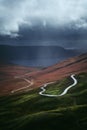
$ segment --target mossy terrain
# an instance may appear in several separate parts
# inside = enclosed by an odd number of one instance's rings
[[[78,80],[78,84],[71,89],[69,90],[67,94],[61,97],[53,97],[55,98],[49,97],[45,97],[38,94],[41,91],[40,88],[29,92],[11,95],[5,96],[1,96],[0,99],[0,130],[67,130],[86,130],[87,128],[87,75],[86,73],[82,73],[84,74],[76,75],[76,79]],[[58,81],[57,83],[52,84],[47,87],[47,89],[46,93],[55,94],[61,93],[66,87],[73,83],[72,79],[70,78],[66,78],[62,81]]]

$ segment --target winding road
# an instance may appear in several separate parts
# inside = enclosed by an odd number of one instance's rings
[[[44,84],[41,88],[42,91],[39,92],[39,95],[49,97],[55,97],[62,96],[66,94],[67,94],[68,90],[72,88],[73,87],[78,83],[76,77],[75,79],[75,74],[71,74],[73,75],[69,76],[73,79],[74,83],[67,87],[60,95],[55,95],[45,94],[43,93],[47,90],[45,88],[50,84],[52,84],[56,82],[52,82]],[[31,81],[25,78],[21,77],[14,77],[16,78],[20,78],[26,81],[29,85],[26,86],[18,89],[12,90],[11,93],[14,93],[28,88],[34,84],[33,80],[31,80]]]
[[[62,96],[66,94],[67,94],[68,90],[72,88],[73,87],[78,83],[76,77],[75,79],[75,74],[72,74],[71,77],[73,79],[74,83],[66,88],[60,95],[55,95],[45,94],[43,93],[47,90],[45,89],[49,84],[53,84],[55,82],[52,82],[44,84],[44,85],[45,86],[41,87],[42,91],[38,93],[42,96],[51,97],[55,97]]]

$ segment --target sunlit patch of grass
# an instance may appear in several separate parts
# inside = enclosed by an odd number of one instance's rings
[[[60,95],[67,87],[73,83],[73,82],[70,78],[69,76],[68,78],[66,78],[53,84],[49,85],[46,87],[46,91],[44,93],[52,95]]]

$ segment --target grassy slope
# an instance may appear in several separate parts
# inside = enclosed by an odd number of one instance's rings
[[[38,89],[25,93],[13,95],[6,96],[0,97],[0,130],[26,130],[30,129],[41,130],[60,130],[64,129],[71,130],[86,130],[87,128],[87,74],[81,74],[76,76],[77,80],[78,78],[78,84],[69,91],[67,95],[60,97],[52,98],[40,96],[38,93],[41,90],[39,89]],[[54,85],[49,85],[48,90],[47,88],[47,93],[54,94],[60,93],[64,88],[65,87],[71,83],[73,81],[69,78],[67,78],[60,82],[57,82],[60,84],[55,83]]]

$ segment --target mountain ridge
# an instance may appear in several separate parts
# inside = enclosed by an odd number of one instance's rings
[[[4,67],[3,65],[0,71],[1,73],[1,78],[3,73],[3,79],[5,80],[0,79],[0,94],[6,94],[11,93],[12,90],[21,88],[25,86],[30,85],[28,83],[23,80],[24,79],[33,80],[34,84],[30,87],[30,89],[34,89],[39,87],[46,83],[51,82],[55,82],[59,80],[61,80],[65,77],[67,77],[71,75],[71,74],[75,74],[77,75],[81,73],[87,73],[87,53],[83,54],[82,55],[71,58],[70,58],[67,60],[65,60],[59,63],[49,67],[41,69],[29,68],[31,69],[24,67],[24,72],[21,67],[22,66],[18,66],[18,69],[16,65],[14,70],[14,67],[12,70],[11,67],[6,66]],[[6,69],[8,69],[7,73],[6,74]],[[24,92],[26,90],[25,88]],[[17,77],[19,78],[14,78]],[[11,71],[9,70],[11,69]],[[16,72],[18,73],[15,73]]]
[[[42,83],[53,81],[59,80],[63,78],[71,75],[72,74],[77,74],[85,72],[87,73],[87,53],[86,53],[82,54],[82,55],[71,58],[70,58],[67,60],[65,60],[59,63],[49,67],[40,72],[36,73],[35,75],[35,72],[33,76],[32,74],[32,78],[34,76],[35,79],[36,77],[37,82],[42,81],[44,82]]]

